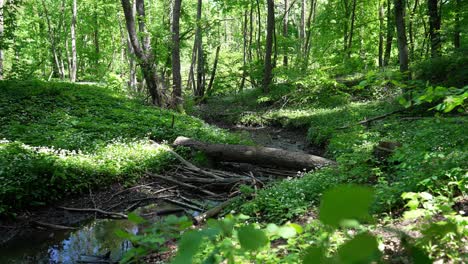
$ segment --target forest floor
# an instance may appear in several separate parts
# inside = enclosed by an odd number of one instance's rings
[[[280,253],[262,253],[280,259],[283,251],[299,252],[305,241],[319,240],[317,226],[317,210],[323,191],[346,182],[374,187],[376,194],[372,212],[378,219],[375,225],[363,227],[383,238],[383,250],[388,258],[397,263],[405,259],[401,250],[398,237],[387,228],[402,230],[413,239],[421,236],[412,230],[431,221],[444,221],[463,226],[466,221],[466,162],[467,154],[466,115],[435,116],[427,111],[405,110],[391,98],[386,100],[348,101],[333,96],[324,106],[293,101],[303,96],[287,93],[273,94],[270,98],[251,90],[235,96],[212,98],[206,104],[188,109],[190,113],[213,125],[208,125],[196,118],[145,106],[114,91],[94,87],[34,82],[13,83],[0,82],[1,136],[6,140],[0,141],[0,164],[5,182],[0,187],[0,212],[10,216],[0,219],[0,236],[4,242],[15,236],[27,235],[38,227],[37,222],[66,226],[79,226],[91,218],[109,217],[102,213],[74,212],[56,207],[103,209],[112,212],[124,212],[162,200],[193,201],[205,210],[213,205],[203,196],[188,190],[183,191],[170,183],[143,176],[145,172],[160,173],[177,173],[178,168],[172,166],[176,161],[172,154],[154,146],[148,139],[167,144],[180,135],[211,143],[253,144],[305,152],[338,161],[338,166],[298,174],[283,180],[274,180],[263,189],[247,190],[253,186],[240,187],[237,193],[252,192],[253,196],[243,196],[233,202],[223,214],[231,212],[251,216],[252,221],[264,224],[297,222],[307,230],[316,230],[311,237],[304,234],[295,239],[293,244],[279,244]],[[466,238],[437,233],[420,243],[430,249],[433,243],[438,242],[438,248],[429,252],[434,259],[460,259],[467,254]],[[423,218],[408,220],[403,217],[407,210],[402,194],[410,192],[423,193],[421,197],[413,195],[411,199],[423,207]],[[178,153],[200,167],[205,161],[197,153],[182,149]],[[383,143],[393,144],[390,152],[379,153],[375,151]],[[333,245],[338,245],[349,239],[349,234],[339,233]],[[431,199],[424,198],[427,192],[431,192]],[[451,218],[454,214],[465,218]],[[223,193],[229,195],[232,190]]]

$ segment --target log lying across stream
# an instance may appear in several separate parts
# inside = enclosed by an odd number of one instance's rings
[[[335,162],[318,156],[311,155],[306,153],[289,151],[281,149],[265,147],[255,146],[216,144],[211,144],[180,136],[173,143],[174,146],[183,146],[202,151],[207,155],[215,160],[257,164],[289,168],[298,170],[307,169],[314,169],[336,164]]]

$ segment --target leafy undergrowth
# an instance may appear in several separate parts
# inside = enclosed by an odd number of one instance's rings
[[[373,93],[356,87],[354,94],[341,97],[349,99],[329,101],[336,95],[316,98],[317,102],[312,99],[303,98],[307,103],[293,103],[303,96],[301,91],[281,91],[281,96],[269,95],[264,97],[257,89],[208,103],[208,107],[233,105],[235,109],[225,116],[229,121],[247,125],[275,125],[288,128],[308,128],[308,140],[313,144],[325,145],[327,149],[326,156],[337,161],[339,166],[310,172],[299,178],[283,180],[254,193],[254,198],[241,198],[230,207],[229,212],[250,216],[249,222],[263,223],[258,228],[264,227],[268,237],[267,223],[286,224],[317,208],[324,192],[340,184],[355,184],[371,187],[376,195],[369,209],[387,229],[399,222],[412,221],[408,226],[420,235],[416,240],[416,246],[406,250],[421,255],[420,263],[428,263],[430,259],[456,262],[466,258],[466,227],[467,219],[465,210],[457,211],[455,204],[466,204],[468,183],[467,170],[468,149],[466,129],[468,116],[431,112],[426,109],[433,109],[445,112],[456,110],[462,113],[466,107],[466,86],[462,89],[438,87],[427,87],[413,92],[411,100],[414,107],[404,111],[405,103],[396,91],[390,92],[388,97],[360,96]],[[299,263],[308,245],[321,245],[323,239],[322,233],[331,234],[316,221],[301,227],[308,230],[301,241],[287,239],[286,245],[268,244],[267,248],[254,254],[236,253],[245,256],[263,258],[259,259],[248,258],[244,261],[288,262]],[[335,241],[314,253],[331,256],[350,237],[348,232],[334,234]],[[361,126],[357,122],[393,112],[396,113]],[[392,148],[390,152],[380,152],[378,147],[385,147],[388,143]],[[366,231],[377,232],[377,226],[366,226]],[[403,248],[407,241],[405,237],[400,243]],[[250,197],[254,190],[247,190]],[[403,214],[407,207],[411,211]],[[396,263],[405,261],[397,258]],[[438,95],[433,91],[442,91]],[[349,263],[344,260],[337,263]],[[327,261],[323,259],[317,263]]]
[[[166,110],[161,110],[128,98],[122,93],[103,87],[62,83],[2,81],[0,88],[0,214],[12,213],[17,209],[33,205],[41,205],[81,191],[119,181],[130,182],[137,180],[145,170],[161,170],[174,160],[166,152],[151,145],[150,140],[172,142],[177,136],[181,135],[211,142],[238,143],[242,140],[237,136],[208,125],[198,119]]]

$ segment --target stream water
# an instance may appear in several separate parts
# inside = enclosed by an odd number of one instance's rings
[[[33,233],[23,234],[11,240],[5,245],[0,248],[0,264],[13,264],[34,263],[43,264],[47,263],[68,264],[80,263],[80,261],[89,260],[110,252],[110,261],[117,261],[122,258],[123,254],[132,247],[132,243],[114,234],[118,230],[123,230],[135,234],[141,233],[145,226],[140,226],[127,220],[107,219],[90,219],[76,231],[34,231]],[[177,208],[170,204],[154,204],[137,209],[134,213],[141,214],[145,214],[160,210]],[[160,217],[149,218],[149,222],[160,221]]]
[[[117,261],[122,257],[124,253],[132,247],[131,243],[119,237],[115,234],[116,230],[125,230],[134,234],[141,233],[144,228],[126,220],[116,220],[92,219],[81,225],[77,231],[36,231],[20,235],[9,241],[7,244],[0,246],[0,264],[33,263],[56,263],[67,264],[76,263],[87,258],[87,256],[96,256],[105,254],[110,251],[110,260]],[[303,151],[315,154],[319,151],[307,145],[304,133],[270,128],[259,128],[231,127],[228,129],[246,134],[255,142],[260,145],[286,149],[292,151]],[[144,213],[152,210],[171,209],[177,208],[170,204],[155,204],[137,209],[135,213]],[[159,221],[160,219],[154,218],[149,221]]]

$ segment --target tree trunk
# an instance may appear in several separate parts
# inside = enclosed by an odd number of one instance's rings
[[[77,76],[77,58],[76,37],[76,33],[77,13],[77,0],[73,0],[72,5],[72,11],[71,32],[71,59],[70,64],[71,62],[70,69],[70,81],[72,82],[76,82]]]
[[[157,74],[154,64],[151,48],[149,45],[149,37],[145,36],[143,38],[143,49],[139,42],[135,24],[135,18],[132,6],[129,0],[121,0],[126,22],[129,38],[133,48],[136,57],[138,58],[142,72],[152,100],[152,103],[158,106],[162,106],[162,101],[158,89],[159,77]],[[143,0],[136,0],[136,7],[138,15],[142,18],[144,18],[144,5]],[[144,25],[144,19],[140,19],[139,26],[140,33],[145,34]]]
[[[441,16],[439,10],[439,0],[427,0],[428,9],[429,23],[429,32],[431,43],[431,57],[436,57],[440,56],[441,41],[440,38]]]
[[[174,108],[177,109],[182,110],[182,82],[180,68],[180,25],[181,1],[183,0],[174,0],[172,19],[172,66],[173,84],[172,103]]]
[[[272,60],[271,60],[273,44],[273,36],[275,28],[275,23],[274,4],[274,0],[267,0],[267,29],[266,43],[265,58],[264,68],[263,89],[264,93],[268,93],[270,86],[272,78]]]
[[[99,2],[95,2],[94,7],[94,28],[93,37],[95,52],[95,66],[96,70],[99,69],[100,52],[99,33],[99,26],[100,28],[99,22],[98,3]]]
[[[3,10],[4,6],[4,0],[0,0],[0,80],[3,80],[4,76],[4,69],[3,64],[4,60],[3,49],[4,41],[3,43],[4,29],[4,14]]]
[[[195,96],[200,98],[204,96],[205,90],[205,76],[204,61],[203,42],[202,31],[200,23],[201,23],[202,9],[202,0],[198,0],[197,9],[197,21],[196,38],[197,60],[196,92]]]
[[[381,69],[384,65],[383,60],[383,53],[384,31],[384,8],[383,3],[379,1],[379,38],[378,57],[378,64]]]
[[[220,47],[222,46],[218,46],[216,49],[215,59],[214,61],[213,68],[211,74],[210,80],[207,89],[207,94],[210,96],[212,93],[212,89],[216,74],[219,57]]]
[[[392,14],[394,14],[394,12],[392,12],[391,4],[391,0],[387,0],[387,26],[386,41],[384,57],[383,62],[383,66],[388,66],[390,60],[392,45],[394,32],[395,30],[394,24],[394,20]]]
[[[248,24],[247,17],[247,10],[245,10],[243,16],[242,32],[243,36],[243,59],[242,72],[242,76],[241,83],[239,87],[239,91],[242,91],[244,88],[247,75],[246,65],[247,61],[247,28]]]
[[[415,44],[414,41],[413,24],[414,16],[418,6],[418,0],[415,0],[414,5],[410,13],[409,21],[408,25],[408,29],[410,48],[410,56],[411,60],[414,60],[414,48]]]
[[[299,35],[300,39],[300,46],[302,51],[305,46],[305,42],[306,28],[306,20],[305,22],[306,16],[306,0],[301,0],[301,8],[300,27]],[[312,10],[312,7],[311,8]]]
[[[404,5],[405,0],[394,0],[395,10],[395,21],[397,32],[398,47],[399,55],[399,59],[400,71],[405,74],[407,74],[409,68],[408,67],[409,62],[408,53],[408,46],[406,34],[405,19],[405,3]],[[409,73],[407,77],[410,77]]]
[[[356,0],[353,0],[353,3],[351,15],[351,23],[348,40],[347,51],[347,57],[349,58],[351,54],[352,43],[354,30],[355,18],[356,4]]]
[[[283,35],[286,40],[288,36],[288,32],[289,14],[289,9],[288,11],[289,6],[289,2],[288,0],[284,0],[284,5],[285,13],[283,21]],[[286,53],[283,58],[283,64],[286,68],[288,65],[288,58],[287,53]],[[302,40],[301,38],[301,42],[302,44]],[[301,22],[302,24],[302,19]],[[304,1],[306,0],[302,0]]]
[[[64,72],[62,72],[56,46],[56,37],[53,31],[48,11],[46,4],[44,0],[42,0],[42,4],[44,11],[44,15],[46,19],[49,38],[50,43],[51,45],[51,49],[53,58],[53,71],[57,74],[58,74],[61,79],[64,79]]]
[[[261,47],[261,31],[262,33],[261,18],[260,5],[259,0],[256,0],[257,14],[258,31],[257,38],[257,56],[258,60],[260,60],[262,56]]]
[[[216,144],[210,144],[183,137],[178,137],[173,144],[175,146],[180,146],[189,147],[203,152],[207,155],[216,160],[267,165],[271,165],[280,167],[291,168],[299,170],[306,169],[313,169],[336,164],[333,161],[320,157],[301,152],[294,152],[281,149],[256,146],[257,147],[238,145]]]
[[[461,4],[461,0],[456,0],[456,7],[455,20],[454,39],[454,45],[455,49],[459,49],[460,48],[460,44],[461,26],[460,22]]]
[[[307,27],[306,40],[304,50],[305,55],[304,62],[304,68],[306,69],[308,66],[310,53],[311,47],[311,36],[312,30],[311,26],[315,16],[316,0],[311,0],[310,5],[310,9],[308,18],[307,23]]]

